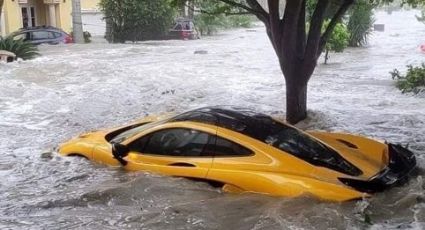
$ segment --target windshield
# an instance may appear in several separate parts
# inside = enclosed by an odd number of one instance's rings
[[[158,121],[149,123],[143,123],[126,127],[122,129],[116,131],[112,133],[112,137],[107,138],[108,141],[112,144],[116,143],[120,143],[150,128],[167,122],[169,120],[160,120],[162,121]]]

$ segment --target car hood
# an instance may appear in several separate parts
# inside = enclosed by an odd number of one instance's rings
[[[362,171],[363,173],[356,178],[363,179],[369,179],[377,174],[385,168],[388,164],[388,145],[382,142],[368,138],[356,135],[341,133],[331,133],[325,132],[309,131],[308,133],[336,151],[345,159]]]

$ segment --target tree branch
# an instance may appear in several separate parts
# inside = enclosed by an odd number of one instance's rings
[[[236,15],[252,15],[252,13],[250,12],[244,11],[240,11],[242,12],[225,12],[223,13],[227,16]]]
[[[314,64],[317,57],[317,53],[320,41],[321,31],[322,27],[325,17],[325,13],[327,8],[329,4],[329,0],[319,0],[314,11],[310,21],[310,27],[309,29],[307,42],[306,49],[304,56],[305,59],[307,59],[306,62],[314,62]]]
[[[250,7],[240,3],[234,1],[228,0],[217,0],[215,1],[220,1],[229,5],[232,6],[236,7],[241,8],[247,11],[247,12],[251,12],[253,14],[260,13],[255,10],[251,8]]]
[[[269,23],[271,30],[271,34],[273,38],[275,48],[280,49],[280,42],[282,35],[282,27],[280,21],[281,23],[279,12],[279,0],[270,0],[268,1],[269,15]]]
[[[339,20],[343,17],[345,13],[348,9],[354,2],[354,0],[345,0],[341,5],[331,20],[325,31],[321,37],[318,51],[318,55],[320,55],[322,52],[325,46],[327,41],[332,33],[335,27]]]
[[[307,0],[301,0],[302,2],[300,15],[298,19],[297,32],[297,41],[298,39],[297,46],[297,53],[300,54],[301,57],[299,58],[303,58],[306,46],[306,11],[305,13],[306,4]]]
[[[204,14],[213,15],[223,14],[227,16],[230,15],[243,15],[252,14],[252,13],[247,11],[233,12],[229,12],[213,11],[209,11],[202,9],[196,9],[192,6],[186,3],[185,2],[184,6],[188,7],[191,11]]]
[[[247,5],[237,2],[230,0],[217,0],[215,1],[220,1],[234,7],[240,8],[250,13],[255,15],[258,19],[264,23],[268,23],[268,15],[267,13],[256,0],[246,0],[246,1],[248,5]]]
[[[286,0],[285,10],[284,13],[283,18],[280,22],[282,25],[282,41],[283,47],[291,48],[287,50],[280,50],[288,55],[292,55],[296,54],[297,48],[295,44],[297,44],[298,36],[298,32],[297,34],[299,20],[302,13],[301,11],[305,11],[305,8],[302,8],[303,4],[303,1],[297,0]]]
[[[263,20],[259,18],[259,16],[264,18],[264,20],[267,20],[268,16],[268,14],[258,2],[257,0],[246,0],[247,4],[259,14],[256,14],[256,15],[259,19],[263,21]]]

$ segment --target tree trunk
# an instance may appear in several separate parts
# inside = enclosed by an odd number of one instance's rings
[[[286,76],[286,119],[290,124],[294,124],[299,122],[307,117],[307,81],[301,80],[296,81],[292,80],[298,78],[295,76]]]
[[[81,43],[79,44],[85,43],[84,39],[83,30],[82,20],[81,13],[81,4],[80,0],[72,0],[72,12],[73,32],[73,38],[75,43]]]
[[[280,66],[286,81],[286,120],[293,125],[307,117],[307,84],[316,66],[318,58],[324,49],[327,41],[339,20],[343,17],[349,6],[353,4],[355,0],[344,0],[338,1],[340,5],[337,11],[330,18],[330,22],[322,34],[323,23],[326,18],[325,14],[331,0],[317,0],[313,13],[311,16],[308,30],[306,27],[306,12],[307,0],[286,0],[283,15],[280,10],[280,0],[267,0],[268,13],[257,0],[245,0],[247,5],[240,4],[239,1],[221,0],[223,2],[243,9],[254,14],[260,20],[265,24],[267,34],[279,59]]]
[[[109,43],[113,43],[114,42],[113,29],[113,23],[112,19],[110,15],[106,15],[105,19],[106,25],[105,34],[105,38]]]
[[[325,51],[325,57],[324,64],[327,64],[327,62],[329,58],[328,54],[329,56],[329,51],[327,48]]]
[[[194,7],[195,9],[194,1],[192,0],[190,0],[187,2],[188,6],[188,15],[187,15],[189,19],[193,19],[194,17]]]

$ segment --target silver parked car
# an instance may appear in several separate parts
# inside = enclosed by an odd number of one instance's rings
[[[64,44],[73,43],[73,37],[68,34],[62,30],[58,28],[49,26],[40,26],[34,27],[23,28],[11,34],[14,39],[18,39],[23,38],[24,40],[36,45],[43,44],[49,44],[53,45],[58,44]]]

